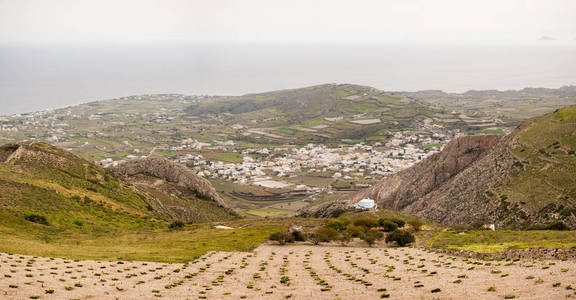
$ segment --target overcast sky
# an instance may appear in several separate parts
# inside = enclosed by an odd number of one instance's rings
[[[227,42],[248,41],[309,42],[314,41],[349,42],[483,42],[516,43],[537,41],[543,36],[552,37],[559,41],[574,42],[576,38],[576,0],[377,0],[373,1],[353,0],[289,0],[285,1],[263,0],[234,1],[230,0],[157,0],[0,0],[0,43],[49,43],[53,42],[76,43],[109,42],[127,43],[132,42],[185,41],[223,41]]]

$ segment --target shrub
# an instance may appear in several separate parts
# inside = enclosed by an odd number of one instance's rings
[[[351,237],[361,237],[364,233],[364,228],[360,227],[361,226],[356,226],[352,224],[349,224],[346,229],[346,231],[350,236]]]
[[[398,225],[396,223],[389,220],[384,219],[380,219],[379,221],[380,227],[382,227],[385,232],[390,232],[398,229]]]
[[[366,242],[369,246],[371,246],[378,240],[382,239],[383,237],[383,233],[379,231],[375,230],[370,230],[364,235],[363,235],[361,239]]]
[[[335,218],[337,218],[344,213],[345,213],[345,210],[343,209],[336,209],[330,213],[330,217]]]
[[[410,224],[414,230],[415,231],[420,231],[423,224],[421,220],[416,219],[408,222],[409,226]]]
[[[272,233],[269,237],[269,240],[273,241],[277,241],[280,245],[284,245],[288,242],[293,242],[294,240],[292,234],[289,234],[285,232],[274,232],[276,233]]]
[[[546,230],[558,230],[563,231],[570,230],[570,229],[567,225],[562,222],[559,221],[548,225],[543,228]]]
[[[361,217],[362,218],[357,218],[353,221],[353,225],[361,227],[364,227],[366,231],[371,228],[376,227],[379,225],[377,219]]]
[[[406,223],[405,221],[400,219],[392,218],[393,219],[388,219],[391,221],[397,224],[398,227],[400,228],[404,227]]]
[[[24,216],[24,219],[31,222],[44,225],[49,225],[49,224],[45,216],[40,215],[36,214],[29,214]]]
[[[324,227],[331,228],[340,232],[345,230],[347,226],[350,222],[348,219],[337,219],[333,220],[329,220],[324,223]]]
[[[305,241],[306,239],[306,237],[304,233],[300,231],[296,230],[294,231],[292,231],[292,237],[294,241]]]
[[[339,234],[337,231],[331,228],[326,228],[324,227],[319,229],[310,236],[310,238],[314,244],[318,244],[321,242],[329,242],[338,238]]]
[[[350,233],[351,232],[345,231],[344,232],[340,234],[340,235],[337,239],[342,245],[346,245],[351,241],[352,237]]]
[[[182,229],[184,226],[185,225],[184,222],[180,221],[175,221],[173,222],[169,225],[169,229],[172,230]]]
[[[386,239],[386,243],[395,242],[402,247],[415,241],[415,239],[413,234],[407,231],[401,230],[396,230],[387,234]]]

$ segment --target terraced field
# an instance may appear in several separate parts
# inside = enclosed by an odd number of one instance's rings
[[[299,299],[370,299],[382,298],[415,299],[553,299],[576,297],[571,285],[576,286],[576,265],[574,261],[528,260],[490,261],[472,260],[444,255],[413,248],[367,248],[311,246],[305,245],[283,246],[264,245],[251,252],[210,252],[187,263],[171,264],[149,262],[107,261],[80,261],[0,253],[0,298],[5,299],[122,299],[149,299],[157,297],[172,299]]]

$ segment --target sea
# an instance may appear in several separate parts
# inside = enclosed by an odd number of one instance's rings
[[[453,92],[489,89],[520,89],[526,87],[546,87],[553,88],[576,84],[576,44],[557,44],[551,41],[526,45],[384,43],[191,43],[131,44],[0,44],[0,116],[56,108],[98,100],[133,95],[160,93],[180,93],[194,95],[238,95],[329,83],[350,83],[370,86],[387,91],[412,91],[432,89]]]

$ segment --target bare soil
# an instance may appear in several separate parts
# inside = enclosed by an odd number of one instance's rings
[[[275,245],[263,245],[252,252],[211,252],[187,264],[170,264],[151,262],[136,262],[80,261],[0,253],[0,299],[35,299],[35,295],[42,299],[152,299],[159,297],[171,299],[306,299],[375,299],[387,296],[392,299],[502,299],[513,296],[517,299],[562,299],[576,296],[571,286],[576,287],[576,262],[552,260],[484,261],[433,253],[425,250],[412,248],[374,248],[298,245],[279,246]]]

